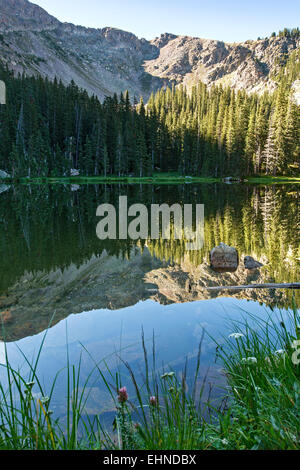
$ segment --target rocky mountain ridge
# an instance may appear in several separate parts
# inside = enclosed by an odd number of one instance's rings
[[[159,58],[147,61],[145,68],[151,75],[181,83],[189,88],[201,80],[209,85],[216,84],[224,84],[236,89],[245,89],[249,91],[262,91],[266,89],[272,91],[276,86],[271,77],[278,68],[278,64],[293,51],[300,46],[299,39],[284,37],[273,37],[262,40],[252,41],[251,40],[238,44],[228,44],[218,41],[182,36],[178,36],[163,42],[160,48]],[[155,39],[152,43],[156,45],[160,41]]]
[[[0,0],[0,30],[5,32],[12,31],[25,31],[23,30],[40,31],[46,29],[51,29],[57,27],[60,23],[57,19],[50,15],[42,8],[25,0]]]
[[[151,92],[171,83],[182,84],[189,88],[200,80],[210,85],[221,83],[235,88],[261,92],[267,89],[272,91],[276,86],[272,78],[278,67],[278,63],[286,59],[292,51],[300,46],[300,39],[293,37],[274,37],[262,40],[231,44],[220,41],[183,36],[166,33],[151,41],[140,39],[131,33],[112,28],[94,29],[61,22],[50,15],[44,10],[26,0],[0,0],[0,39],[1,61],[9,66],[16,74],[24,72],[29,75],[40,74],[51,79],[56,77],[67,84],[72,80],[90,93],[96,94],[99,98],[128,89],[132,96],[148,98]]]

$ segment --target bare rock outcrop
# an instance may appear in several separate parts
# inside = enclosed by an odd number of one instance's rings
[[[26,30],[35,31],[40,31],[48,28],[52,29],[58,26],[60,22],[54,17],[49,14],[42,8],[37,5],[33,4],[26,0],[0,0],[0,10],[1,14],[0,19],[0,31],[22,31]]]
[[[262,92],[266,90],[273,91],[277,84],[271,79],[278,67],[278,63],[287,59],[291,52],[300,46],[300,39],[293,37],[278,37],[261,40],[230,44],[219,41],[165,33],[151,41],[137,37],[132,33],[109,27],[101,29],[87,28],[67,23],[62,23],[38,6],[26,0],[0,0],[0,35],[1,61],[17,74],[24,72],[29,75],[41,75],[50,79],[59,78],[67,85],[72,79],[79,86],[102,99],[106,96],[122,92],[128,89],[132,96],[148,98],[151,92],[173,83],[182,84],[189,89],[201,80],[208,85],[221,84],[237,89]]]

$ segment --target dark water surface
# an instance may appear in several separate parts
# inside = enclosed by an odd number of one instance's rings
[[[151,352],[153,331],[155,338],[158,367],[170,365],[175,371],[181,371],[187,357],[192,371],[195,364],[203,328],[208,332],[203,341],[201,373],[203,377],[209,366],[208,381],[218,385],[224,385],[220,362],[215,362],[216,345],[211,337],[219,341],[234,330],[230,320],[239,320],[249,312],[263,318],[281,311],[283,316],[288,315],[293,291],[283,290],[249,290],[236,293],[208,292],[204,286],[249,284],[253,282],[299,282],[300,245],[299,185],[254,186],[250,185],[200,184],[159,186],[143,185],[89,185],[17,186],[6,188],[0,195],[0,315],[4,327],[0,339],[8,341],[8,351],[12,365],[22,367],[25,375],[29,371],[17,348],[19,347],[30,360],[35,357],[49,323],[52,319],[39,364],[39,373],[47,388],[58,370],[66,366],[66,343],[71,363],[77,364],[82,354],[82,384],[93,367],[91,356],[98,362],[104,357],[113,373],[121,366],[119,356],[129,362],[137,375],[143,364],[143,353],[141,345],[141,331],[143,326],[147,345]],[[97,205],[108,202],[118,207],[118,197],[127,195],[129,204],[142,203],[149,207],[153,203],[205,204],[205,241],[203,249],[196,252],[186,252],[183,240],[111,240],[101,241],[96,237]],[[237,247],[241,264],[235,273],[215,273],[209,266],[209,251],[221,242]],[[95,376],[89,386],[90,397],[87,408],[89,414],[112,411],[112,402],[99,378]],[[59,415],[65,414],[65,375],[63,371],[58,380],[54,404]],[[243,265],[244,255],[251,255],[265,265],[259,270],[246,270]],[[0,342],[0,360],[4,362],[4,343]],[[299,290],[294,293],[299,304]],[[81,351],[83,344],[89,353]],[[125,381],[126,371],[121,368]],[[99,365],[104,370],[104,362]]]

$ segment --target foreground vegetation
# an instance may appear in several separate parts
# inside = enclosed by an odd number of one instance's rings
[[[122,382],[122,376],[103,373],[96,362],[94,368],[104,382],[115,404],[116,412],[113,431],[109,432],[102,427],[101,416],[90,417],[85,415],[84,409],[88,396],[86,392],[91,375],[87,379],[83,387],[79,387],[81,360],[76,367],[67,362],[67,397],[66,401],[67,419],[65,426],[52,416],[51,404],[55,391],[56,377],[50,390],[44,390],[36,372],[45,337],[42,343],[36,362],[32,365],[24,358],[31,370],[29,377],[25,379],[20,372],[11,367],[6,349],[6,362],[2,365],[6,370],[8,382],[11,386],[7,390],[0,383],[0,449],[117,449],[121,450],[136,449],[300,449],[299,423],[300,415],[300,356],[297,352],[300,342],[299,314],[295,306],[289,322],[271,317],[266,321],[255,319],[254,327],[248,326],[249,314],[241,324],[234,324],[234,332],[217,347],[219,358],[223,363],[229,386],[221,402],[209,400],[203,403],[205,380],[199,385],[199,375],[201,356],[201,343],[193,382],[187,390],[187,378],[186,367],[179,379],[173,371],[157,370],[155,366],[155,345],[153,341],[152,370],[143,336],[143,343],[145,370],[143,384],[134,374],[129,364],[124,363],[130,375],[134,391],[130,397]]]

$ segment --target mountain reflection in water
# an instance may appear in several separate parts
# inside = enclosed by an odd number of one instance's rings
[[[13,186],[0,195],[0,313],[13,366],[22,362],[16,344],[32,358],[54,314],[40,362],[40,370],[48,380],[66,364],[66,320],[68,325],[68,342],[71,360],[76,363],[79,359],[81,341],[97,361],[108,355],[113,369],[117,360],[112,354],[121,347],[129,347],[122,353],[134,368],[140,368],[142,361],[140,338],[142,325],[149,340],[155,331],[158,359],[178,370],[183,366],[187,355],[194,362],[203,326],[214,337],[231,332],[227,319],[241,315],[242,310],[265,316],[280,307],[287,309],[291,306],[292,290],[250,290],[231,293],[208,292],[206,286],[233,285],[268,282],[299,282],[300,246],[299,185],[256,186],[214,184],[164,186],[140,185],[80,185],[75,192],[69,185]],[[205,204],[205,243],[203,249],[196,252],[185,252],[184,240],[111,240],[101,241],[96,237],[97,205],[108,202],[117,206],[119,195],[127,195],[129,205],[137,202],[147,205],[158,203]],[[209,267],[209,251],[221,242],[237,247],[241,264],[234,273],[216,273]],[[202,368],[210,366],[211,381],[225,383],[218,371],[221,365],[214,364],[215,344],[206,336],[202,350]],[[96,381],[89,404],[91,413],[101,404],[102,410],[111,409],[111,403],[106,391]],[[242,259],[245,255],[252,256],[264,265],[261,269],[245,270]],[[83,366],[84,375],[89,373],[92,363],[88,355],[84,355]],[[57,382],[63,394],[63,377]],[[299,304],[299,291],[295,291],[296,300]],[[58,398],[58,410],[63,406]]]

